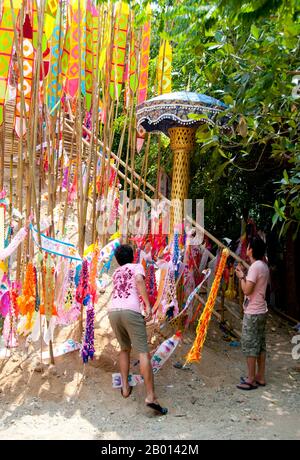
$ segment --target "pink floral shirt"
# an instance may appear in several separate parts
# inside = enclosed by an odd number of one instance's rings
[[[140,297],[137,289],[135,276],[140,275],[145,276],[144,267],[140,264],[136,264],[128,263],[116,269],[113,275],[113,289],[111,299],[108,307],[109,311],[118,309],[127,310],[132,310],[142,314]]]

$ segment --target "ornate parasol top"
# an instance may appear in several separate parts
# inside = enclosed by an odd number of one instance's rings
[[[217,113],[223,112],[228,106],[222,102],[209,96],[192,92],[184,91],[179,91],[161,95],[146,101],[137,107],[137,128],[139,132],[162,132],[168,136],[168,128],[183,126],[197,126],[204,122],[214,124]],[[189,118],[190,114],[198,115],[197,119]]]

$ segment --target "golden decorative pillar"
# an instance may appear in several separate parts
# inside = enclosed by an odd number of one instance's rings
[[[170,233],[174,234],[174,225],[182,223],[184,214],[184,201],[188,196],[189,181],[190,161],[190,155],[194,148],[195,144],[195,133],[197,128],[193,127],[175,127],[169,128],[168,132],[170,137],[170,146],[174,154],[173,163],[172,188],[171,193],[171,198],[173,205],[171,210]],[[174,200],[178,200],[177,202],[172,201]]]

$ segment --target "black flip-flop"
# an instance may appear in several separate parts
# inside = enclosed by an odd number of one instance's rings
[[[124,396],[123,392],[123,388],[121,386],[121,394],[124,399],[126,399],[130,396],[132,392],[132,388],[134,387],[130,386],[129,388],[129,392],[127,396]]]
[[[158,404],[154,403],[147,403],[146,406],[158,412],[162,415],[166,415],[168,413],[168,409],[163,407]]]
[[[245,381],[246,382],[242,382],[238,385],[236,387],[241,390],[247,391],[254,390],[258,388],[258,386],[252,384]],[[247,387],[243,387],[242,385],[247,385]]]

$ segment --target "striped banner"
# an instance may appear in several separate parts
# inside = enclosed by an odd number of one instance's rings
[[[50,113],[51,113],[58,102],[61,98],[62,88],[62,69],[60,69],[60,65],[62,57],[63,50],[59,43],[64,43],[64,33],[63,28],[60,28],[60,10],[58,7],[58,12],[55,25],[53,31],[50,44],[51,53],[50,64],[50,69],[48,77],[47,86],[47,103]]]
[[[73,97],[78,96],[79,84],[79,25],[80,27],[81,67],[81,75],[82,85],[81,90],[85,89],[85,68],[84,64],[85,60],[85,50],[83,46],[85,35],[85,17],[84,2],[80,0],[80,11],[78,8],[78,0],[72,0],[70,6],[70,50],[67,74],[66,87],[66,93]]]
[[[2,13],[2,17],[0,21],[0,34],[1,38],[0,43],[0,127],[3,122],[4,108],[8,77],[11,60],[12,56],[12,52],[14,41],[13,16],[11,8],[10,0],[4,0]],[[16,0],[13,2],[15,18],[17,19],[22,0]]]
[[[151,30],[151,8],[149,4],[148,4],[146,12],[147,14],[147,22],[144,24],[142,34],[141,54],[140,61],[140,74],[138,86],[137,99],[137,104],[141,104],[143,102],[147,99],[148,85],[149,64],[150,54]],[[137,148],[137,152],[140,152],[143,146],[144,142],[144,138],[137,134],[137,142],[136,140]]]
[[[151,8],[149,4],[147,7],[147,13],[148,19],[146,23],[144,24],[143,29],[142,35],[141,64],[139,82],[137,98],[137,104],[141,104],[143,102],[147,99],[148,82],[149,64],[150,52],[151,30]]]
[[[126,101],[126,108],[128,108],[133,101],[133,98],[136,93],[138,87],[137,64],[138,48],[138,44],[135,36],[134,25],[133,13],[132,15],[131,21],[130,44],[129,61],[126,66],[125,76],[124,74]]]
[[[92,97],[93,75],[93,7],[91,0],[87,0],[86,21],[86,49],[85,72],[86,97],[86,110],[90,111],[92,104]]]
[[[128,4],[124,2],[118,2],[116,9],[116,18],[114,32],[114,38],[112,58],[112,63],[110,85],[110,94],[113,99],[119,99],[122,89],[125,66],[126,46],[129,18],[130,9]]]
[[[31,103],[32,88],[33,72],[33,65],[35,53],[33,45],[33,29],[31,24],[29,15],[27,13],[23,27],[23,86],[21,89],[21,83],[18,84],[17,91],[16,103],[15,116],[15,128],[16,134],[20,137],[26,134],[27,127],[23,122],[22,133],[21,132],[21,93],[23,93],[25,105],[25,112],[23,115],[27,120],[29,119]]]
[[[51,37],[54,30],[55,25],[57,24],[56,17],[57,17],[57,13],[59,10],[59,4],[58,0],[46,0],[45,16],[44,23],[44,31],[46,39],[49,40]]]

